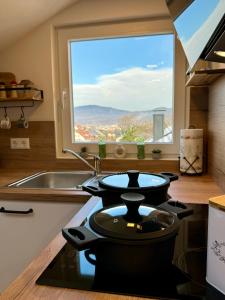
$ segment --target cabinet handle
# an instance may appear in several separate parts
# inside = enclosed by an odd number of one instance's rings
[[[0,213],[4,213],[19,214],[28,214],[33,213],[33,209],[31,208],[27,210],[23,211],[13,210],[8,210],[3,207],[0,208]]]

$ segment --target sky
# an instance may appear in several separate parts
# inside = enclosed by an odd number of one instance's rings
[[[180,39],[188,60],[191,69],[192,68],[200,56],[221,19],[225,12],[225,0],[195,0],[175,21],[175,27],[178,33]]]
[[[214,10],[221,0],[196,0],[187,8],[181,16],[176,19],[175,24],[177,30],[179,34],[182,38],[184,42],[188,42],[186,41],[191,38],[191,37],[208,18],[212,12]]]
[[[116,38],[97,40],[79,41],[71,42],[71,66],[74,97],[74,106],[87,105],[93,104],[97,105],[108,106],[121,109],[133,110],[148,110],[160,106],[172,107],[173,87],[173,56],[174,38],[172,34],[164,34],[160,35],[122,38]]]

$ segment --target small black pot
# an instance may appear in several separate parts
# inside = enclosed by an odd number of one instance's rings
[[[158,205],[168,200],[168,189],[170,185],[170,182],[178,179],[178,176],[175,174],[167,172],[163,172],[158,174],[144,172],[140,172],[136,170],[130,170],[123,173],[118,173],[98,178],[94,178],[93,180],[87,182],[82,185],[83,190],[86,191],[95,196],[98,196],[102,198],[103,206],[107,206],[122,203],[120,196],[124,193],[134,192],[135,193],[140,193],[145,196],[145,203],[152,205]]]
[[[128,277],[139,277],[146,276],[149,272],[158,274],[171,266],[174,250],[175,240],[179,227],[179,218],[173,213],[146,205],[139,205],[144,201],[144,196],[136,193],[127,193],[120,196],[125,204],[104,208],[92,214],[88,222],[83,226],[73,228],[63,229],[62,234],[77,250],[86,250],[86,257],[88,261],[96,265],[96,270],[104,271],[113,274],[117,274]],[[179,210],[186,211],[181,217],[192,213],[192,210],[179,208]],[[90,254],[94,254],[97,259],[93,260]]]

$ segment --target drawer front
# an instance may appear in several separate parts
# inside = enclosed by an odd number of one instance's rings
[[[60,203],[29,201],[0,201],[0,205],[1,211],[7,211],[5,212],[0,212],[0,246],[0,293],[11,283],[40,252],[61,230],[81,207],[81,203]],[[31,208],[33,212],[29,213]],[[13,211],[17,211],[17,213],[12,213]]]

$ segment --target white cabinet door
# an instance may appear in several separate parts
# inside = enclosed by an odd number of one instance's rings
[[[0,293],[11,283],[40,252],[61,230],[81,207],[81,203],[57,203],[49,202],[27,201],[0,201],[0,208],[3,207],[8,210],[14,210],[23,211],[32,208],[34,213],[28,214],[20,214],[0,213]]]

